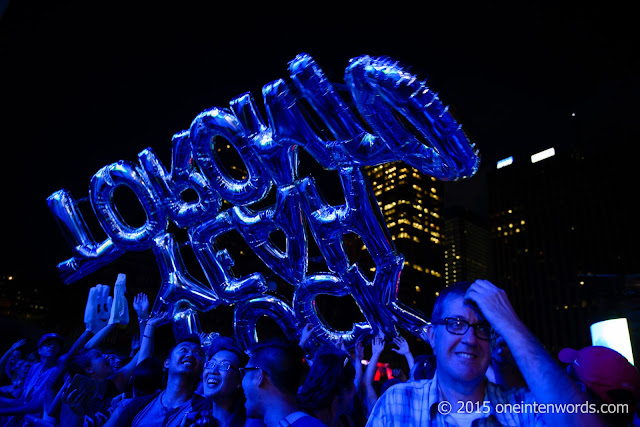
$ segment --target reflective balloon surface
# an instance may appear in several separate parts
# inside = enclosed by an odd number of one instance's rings
[[[363,334],[383,333],[394,337],[400,328],[419,336],[427,322],[426,317],[397,301],[404,258],[397,252],[363,167],[401,161],[443,181],[473,177],[479,166],[479,153],[436,94],[423,82],[391,60],[364,56],[352,59],[345,72],[345,85],[351,100],[345,101],[347,93],[338,92],[312,57],[301,53],[289,63],[290,81],[280,79],[263,86],[264,118],[250,92],[230,100],[229,108],[214,107],[200,113],[187,129],[173,135],[170,168],[163,165],[150,147],[138,153],[138,164],[122,160],[104,167],[93,176],[89,190],[90,202],[98,221],[108,237],[100,243],[93,239],[73,197],[65,189],[50,195],[47,202],[72,250],[72,257],[57,266],[65,283],[73,282],[112,262],[127,251],[154,250],[162,281],[152,311],[171,310],[176,337],[199,331],[197,312],[211,310],[220,305],[235,305],[235,334],[244,347],[258,341],[256,326],[264,315],[274,320],[286,336],[296,340],[305,324],[316,325],[315,343],[352,342]],[[233,272],[232,250],[220,241],[235,232],[271,272],[293,287],[293,303],[272,294],[262,273],[254,272],[238,278]],[[344,331],[332,329],[317,310],[317,296],[352,297],[366,320]],[[345,203],[329,205],[312,176],[299,176],[299,149],[305,150],[324,168],[338,172]],[[375,265],[375,276],[371,280],[345,254],[344,235],[359,235]],[[121,186],[133,192],[146,217],[143,225],[132,226],[124,220],[113,194]],[[207,281],[200,283],[184,266],[180,245],[189,245]],[[310,238],[318,248],[329,271],[322,273],[307,273]],[[225,147],[236,151],[241,166],[225,164],[219,153]],[[178,243],[168,224],[187,231],[190,240]],[[238,166],[243,172],[242,179],[229,172]]]

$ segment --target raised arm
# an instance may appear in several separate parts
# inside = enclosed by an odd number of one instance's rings
[[[310,365],[312,362],[312,358],[314,351],[311,344],[309,340],[314,332],[318,329],[311,324],[312,323],[307,323],[302,330],[300,335],[300,339],[298,345],[304,352],[307,357],[307,361]]]
[[[377,364],[381,354],[383,352],[385,345],[384,336],[381,332],[378,336],[374,337],[371,344],[372,350],[372,354],[366,369],[364,378],[365,392],[365,403],[367,410],[368,415],[377,401],[378,396],[373,386],[374,379],[377,368]]]
[[[141,345],[137,357],[137,363],[139,363],[153,355],[155,332],[156,327],[166,323],[168,316],[168,312],[164,311],[163,312],[155,313],[147,320],[141,340]]]
[[[356,389],[356,393],[359,393],[362,387],[363,377],[363,372],[362,361],[364,357],[364,346],[362,341],[359,337],[355,344],[354,351],[354,355],[355,373],[354,382]]]
[[[538,340],[521,321],[515,312],[505,292],[486,280],[477,280],[471,286],[467,292],[465,299],[475,302],[482,313],[498,334],[502,336],[512,353],[513,357],[517,364],[537,403],[568,404],[583,404],[588,401],[588,397],[583,393],[577,385],[564,371]],[[596,414],[576,413],[545,414],[545,421],[551,425],[576,426],[594,426],[605,425]]]
[[[393,343],[399,347],[396,349],[392,348],[391,350],[399,354],[404,356],[408,364],[409,371],[413,367],[414,363],[414,358],[410,350],[408,343],[404,337],[398,336],[393,339]]]
[[[137,316],[139,325],[139,335],[141,339],[147,323],[149,317],[149,305],[148,296],[142,292],[134,297],[133,306],[135,312]]]
[[[4,354],[0,360],[0,379],[6,377],[5,368],[6,365],[13,352],[24,345],[27,341],[24,339],[20,339],[13,344]]]

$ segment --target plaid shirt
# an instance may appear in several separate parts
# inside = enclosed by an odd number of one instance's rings
[[[437,382],[436,376],[431,380],[413,381],[395,385],[388,389],[380,396],[369,417],[367,427],[392,426],[417,426],[442,427],[455,426],[455,420],[449,415],[443,415],[438,410],[438,404],[443,401]],[[488,381],[485,391],[484,401],[471,409],[476,409],[478,418],[473,421],[472,425],[476,427],[489,426],[545,426],[542,415],[534,412],[530,409],[527,413],[508,413],[502,410],[505,406],[500,406],[501,412],[496,411],[496,404],[533,404],[533,397],[529,390],[524,388],[516,389],[507,389]],[[457,402],[450,402],[450,410],[454,413],[461,409],[462,404]]]

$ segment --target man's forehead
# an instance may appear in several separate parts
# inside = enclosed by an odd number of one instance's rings
[[[475,303],[465,300],[463,296],[453,295],[444,300],[442,314],[443,312],[443,318],[454,317],[469,320],[469,318],[473,316],[480,321],[484,321],[485,317]]]
[[[226,350],[220,350],[211,357],[211,360],[222,361],[235,362],[239,362],[239,359],[237,355],[230,351]]]
[[[176,345],[175,349],[187,348],[196,349],[202,350],[200,345],[199,345],[196,343],[188,341],[184,341],[186,342],[182,342]]]

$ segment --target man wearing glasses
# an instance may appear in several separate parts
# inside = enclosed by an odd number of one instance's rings
[[[391,387],[379,399],[371,413],[367,426],[516,426],[561,425],[565,426],[604,425],[596,414],[562,411],[549,413],[547,404],[584,404],[588,399],[520,320],[513,309],[504,291],[485,280],[453,284],[442,291],[434,304],[431,323],[427,327],[425,337],[433,349],[436,359],[436,371],[433,379],[405,383]],[[490,362],[493,339],[497,332],[505,340],[529,388],[508,389],[489,382],[485,375]]]

